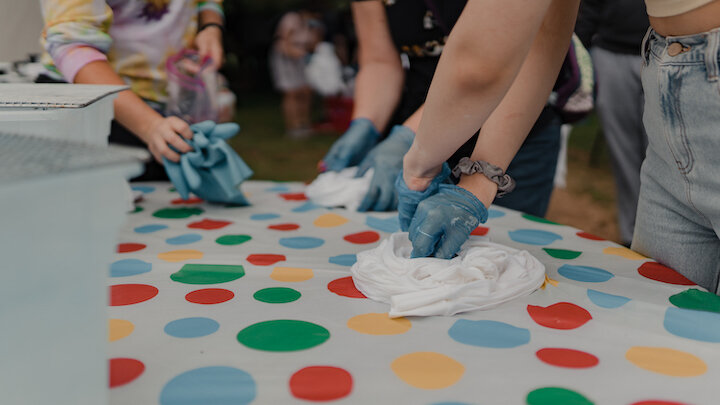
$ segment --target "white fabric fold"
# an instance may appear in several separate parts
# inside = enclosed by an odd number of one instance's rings
[[[349,210],[355,211],[358,207],[367,193],[372,179],[373,169],[369,169],[362,177],[354,178],[357,171],[357,167],[350,167],[338,172],[329,171],[321,174],[310,184],[306,188],[305,195],[317,204],[327,207],[345,207]]]
[[[412,246],[407,233],[398,232],[383,241],[376,248],[358,253],[356,262],[351,268],[354,284],[367,298],[390,304],[389,317],[439,315],[448,316],[467,311],[492,308],[502,303],[531,293],[541,286],[545,279],[545,266],[528,252],[489,242],[485,238],[472,236],[463,246],[455,258],[448,260],[432,258],[410,258]]]

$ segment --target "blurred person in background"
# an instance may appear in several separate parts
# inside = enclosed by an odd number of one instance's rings
[[[40,0],[45,24],[41,38],[45,51],[42,60],[47,70],[37,82],[61,82],[91,84],[130,85],[130,90],[120,92],[114,103],[115,120],[112,125],[109,141],[113,143],[147,147],[156,160],[146,164],[146,172],[136,180],[168,179],[160,162],[163,157],[175,162],[179,161],[179,153],[189,152],[192,148],[182,139],[191,139],[193,135],[187,123],[177,117],[163,115],[167,94],[167,73],[165,69],[167,58],[185,49],[192,48],[197,50],[201,58],[210,57],[213,68],[218,69],[223,59],[222,37],[224,20],[221,0],[136,0],[116,1],[94,0]]]
[[[283,15],[277,25],[269,59],[272,77],[276,89],[283,93],[282,110],[285,123],[287,136],[291,138],[304,138],[313,133],[310,126],[311,122],[312,90],[307,81],[305,74],[305,69],[309,56],[323,39],[324,31],[321,20],[315,15],[307,11],[291,11]]]
[[[597,76],[597,100],[596,105],[605,138],[610,154],[616,186],[618,218],[621,242],[628,247],[632,240],[640,188],[640,171],[647,146],[647,137],[642,121],[644,101],[641,78],[642,60],[640,56],[640,46],[649,24],[644,2],[638,1],[613,0],[582,0],[575,30],[584,45],[590,49]]]

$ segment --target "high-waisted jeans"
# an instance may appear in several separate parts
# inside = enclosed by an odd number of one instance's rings
[[[717,292],[720,271],[720,157],[720,28],[702,34],[664,38],[650,29],[643,44],[643,68],[642,79],[645,96],[644,121],[649,143],[646,157],[641,170],[641,185],[636,224],[632,248],[676,270],[689,279],[712,292]]]

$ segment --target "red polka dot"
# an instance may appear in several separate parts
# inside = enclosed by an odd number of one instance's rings
[[[191,223],[188,226],[188,228],[210,230],[221,229],[231,224],[233,222],[221,220],[203,219],[203,220]]]
[[[284,194],[280,194],[280,195],[284,200],[289,201],[305,201],[309,198],[303,193],[282,193]]]
[[[476,229],[471,232],[471,235],[481,236],[485,236],[489,232],[489,228],[481,226],[478,226]]]
[[[206,289],[201,289],[188,293],[185,297],[187,301],[199,304],[217,304],[228,301],[234,297],[234,293],[226,289],[214,288],[210,288]]]
[[[268,226],[268,229],[283,231],[290,231],[299,229],[301,227],[297,224],[290,223],[287,223],[283,224],[277,224]]]
[[[638,268],[638,273],[646,278],[670,284],[681,285],[694,285],[696,284],[674,270],[657,262],[646,262]]]
[[[644,401],[636,402],[630,405],[687,405],[687,404],[679,402],[672,401],[656,400],[646,400]]]
[[[327,286],[328,290],[336,294],[344,297],[353,298],[368,298],[363,294],[355,287],[352,277],[348,276],[331,281]]]
[[[605,239],[595,235],[591,234],[587,232],[579,231],[581,232],[577,232],[576,235],[582,238],[595,241],[604,241]]]
[[[205,201],[198,197],[192,197],[186,200],[185,200],[181,198],[173,199],[170,204],[177,205],[189,205],[202,203]]]
[[[545,307],[528,305],[527,310],[532,319],[538,324],[549,328],[565,330],[578,328],[593,318],[588,311],[583,308],[571,303],[565,302],[561,302]]]
[[[599,362],[598,358],[592,354],[581,351],[571,349],[559,348],[544,348],[537,351],[536,355],[541,361],[554,366],[572,368],[588,368],[596,366]]]
[[[121,243],[117,245],[117,253],[126,253],[139,251],[147,247],[146,246],[145,244],[137,243]]]
[[[294,397],[305,400],[314,401],[328,401],[340,399],[350,394],[353,384],[353,379],[349,372],[340,368],[328,366],[313,366],[301,369],[292,375],[289,382],[291,392]]]
[[[122,306],[140,303],[154,298],[159,292],[157,288],[151,285],[139,284],[122,284],[120,285],[114,285],[110,287],[110,306]]]
[[[114,358],[109,360],[109,384],[110,388],[121,386],[129,383],[138,378],[145,370],[145,365],[140,361],[129,358]]]
[[[285,261],[286,259],[285,255],[273,254],[251,254],[245,259],[250,263],[254,265],[263,266],[269,266],[281,261]]]
[[[377,232],[371,231],[364,231],[366,232],[361,232],[353,234],[347,235],[344,238],[342,238],[351,243],[358,244],[366,244],[373,243],[379,240],[381,236]]]

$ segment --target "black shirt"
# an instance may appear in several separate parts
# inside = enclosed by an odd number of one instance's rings
[[[577,35],[586,47],[597,46],[606,50],[617,53],[639,55],[642,39],[649,25],[645,4],[643,0],[582,0],[575,30]]]

